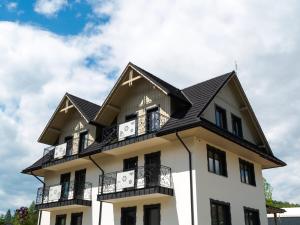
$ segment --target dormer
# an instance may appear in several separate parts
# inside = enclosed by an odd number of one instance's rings
[[[50,145],[44,149],[43,160],[44,160],[43,164],[52,164],[52,162],[63,159],[73,158],[93,143],[96,137],[96,127],[91,124],[92,120],[97,112],[100,108],[100,106],[67,93],[66,93],[62,99],[54,113],[44,129],[38,140],[41,143]]]
[[[158,131],[168,120],[173,111],[177,108],[189,104],[188,100],[184,96],[180,90],[163,81],[155,76],[131,63],[129,63],[123,72],[103,104],[95,119],[95,122],[104,126],[103,130],[102,141],[109,143],[124,140],[129,138],[151,133]]]

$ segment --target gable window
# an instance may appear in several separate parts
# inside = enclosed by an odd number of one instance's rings
[[[216,105],[215,108],[215,113],[216,125],[221,128],[223,129],[227,129],[227,123],[226,110]]]
[[[241,182],[244,183],[249,184],[255,186],[256,184],[255,178],[254,165],[251,163],[241,159],[239,159],[240,168],[240,172]]]
[[[79,152],[81,152],[88,147],[88,131],[83,131],[85,132],[80,133],[79,142]]]
[[[211,213],[211,225],[231,225],[230,205],[229,203],[222,202],[210,199]]]
[[[207,148],[208,166],[208,171],[219,175],[226,176],[227,176],[227,171],[226,158],[226,154],[225,152],[208,145],[207,144]]]
[[[246,225],[260,225],[259,211],[255,209],[251,209],[246,207],[244,207],[245,224]]]
[[[242,123],[241,118],[238,117],[232,114],[231,116],[232,122],[232,133],[237,136],[241,138],[243,138]]]

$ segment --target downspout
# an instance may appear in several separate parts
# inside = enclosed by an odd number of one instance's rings
[[[31,171],[30,174],[33,176],[39,181],[43,184],[43,194],[44,192],[45,186],[45,182],[43,181]],[[41,224],[42,210],[39,210],[38,223],[38,225],[40,225]]]
[[[91,156],[89,156],[89,158],[93,163],[101,172],[102,173],[101,180],[101,194],[103,191],[103,186],[104,174],[104,170],[93,160]],[[98,224],[101,225],[102,215],[102,210],[103,204],[101,200],[100,203],[99,216],[99,220]]]
[[[191,224],[194,225],[194,203],[193,198],[194,200],[193,193],[193,183],[192,166],[192,157],[191,152],[184,142],[183,141],[179,135],[177,131],[176,134],[176,136],[183,146],[187,152],[189,157],[189,168],[190,184],[190,196],[191,212]]]

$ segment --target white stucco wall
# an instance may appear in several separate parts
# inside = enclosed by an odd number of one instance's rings
[[[202,225],[207,225],[211,224],[210,217],[210,198],[230,203],[231,209],[232,225],[244,225],[244,215],[243,206],[259,209],[260,213],[261,225],[267,225],[265,205],[263,191],[263,183],[260,165],[255,163],[256,187],[251,186],[240,182],[239,165],[239,156],[226,150],[228,177],[218,176],[207,171],[207,159],[206,142],[202,140],[200,141],[195,137],[184,140],[192,151],[194,183],[195,224]],[[123,159],[138,156],[138,162],[139,166],[144,166],[144,154],[152,152],[161,151],[161,164],[170,167],[172,171],[174,185],[175,197],[154,198],[150,200],[129,201],[124,203],[104,204],[102,222],[103,225],[120,225],[120,211],[122,207],[133,206],[137,206],[137,225],[143,225],[143,205],[154,204],[161,203],[161,225],[190,225],[190,202],[188,160],[188,156],[186,152],[178,141],[172,141],[171,143],[155,147],[140,149],[139,151],[116,156],[108,156],[100,158],[96,161],[104,168],[105,172],[110,172],[122,170],[123,166]],[[74,171],[85,168],[87,169],[86,180],[93,183],[93,206],[82,210],[84,213],[84,225],[90,224],[94,225],[98,224],[99,204],[96,200],[98,190],[99,170],[89,162],[88,164],[77,168],[70,168],[67,170],[49,174],[46,179],[47,182],[59,183],[59,177],[61,173],[72,171],[72,178],[74,175]],[[55,217],[58,212],[51,213],[51,225],[54,224]],[[68,210],[68,217],[70,220],[70,213],[75,210]],[[78,209],[74,211],[78,212]]]

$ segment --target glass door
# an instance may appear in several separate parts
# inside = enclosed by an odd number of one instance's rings
[[[74,198],[77,199],[83,199],[84,197],[85,184],[86,174],[86,170],[84,169],[85,170],[80,170],[75,172],[75,176],[74,189]]]
[[[125,159],[124,158],[123,165],[123,171],[135,170],[135,172],[134,187],[126,188],[125,187],[124,191],[127,190],[131,190],[135,188],[136,187],[137,173],[138,161],[138,157],[131,157],[133,158]]]
[[[70,173],[65,173],[67,174],[61,174],[60,181],[61,187],[62,185],[61,194],[61,200],[67,200],[69,196],[67,195],[69,195],[70,181]]]
[[[147,132],[150,133],[156,131],[160,128],[160,118],[159,109],[160,108],[157,107],[147,110],[146,114],[146,118]]]
[[[159,186],[160,182],[160,164],[161,166],[160,157],[160,152],[156,152],[154,153],[146,154],[145,157],[145,175],[146,187]]]
[[[66,156],[70,156],[72,155],[73,143],[73,136],[69,136],[65,137],[65,143],[67,144],[66,149]]]

